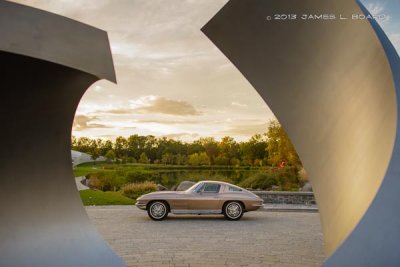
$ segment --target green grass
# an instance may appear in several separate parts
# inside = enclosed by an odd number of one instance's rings
[[[87,163],[81,164],[74,168],[73,171],[75,177],[85,176],[88,174],[99,171],[103,171],[104,167],[106,163],[100,162],[98,162],[94,164],[92,163]],[[105,171],[107,171],[106,169]]]
[[[89,190],[85,190],[79,191],[82,201],[85,206],[96,205],[131,205],[136,204],[134,200],[124,196],[121,193],[117,192],[106,192],[95,190],[87,189]]]

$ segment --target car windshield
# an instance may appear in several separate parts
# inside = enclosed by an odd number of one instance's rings
[[[199,182],[195,184],[186,190],[184,191],[187,192],[191,192],[195,190],[196,189],[198,189],[196,188],[202,184],[202,182]]]

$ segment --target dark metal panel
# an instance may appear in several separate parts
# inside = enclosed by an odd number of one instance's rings
[[[104,31],[68,18],[41,10],[18,4],[6,1],[0,1],[0,30],[1,34],[0,43],[0,51],[5,51],[28,56],[60,64],[89,73],[99,78],[103,78],[115,82],[116,80],[111,53],[104,53],[110,50],[107,33]]]
[[[89,86],[100,78],[115,79],[106,33],[70,20],[33,9],[0,1],[0,32],[1,92],[0,119],[2,123],[0,134],[2,142],[2,151],[0,158],[0,265],[5,267],[90,266],[96,267],[125,266],[123,260],[113,252],[91,224],[83,207],[73,178],[70,145],[72,124],[77,106],[83,94]],[[80,41],[72,41],[72,36]]]
[[[368,20],[351,20],[352,14],[364,14],[364,10],[354,1],[344,0],[326,1],[304,0],[300,1],[286,0],[230,0],[202,30],[243,74],[268,104],[287,131],[299,154],[312,182],[320,212],[327,255],[333,255],[326,265],[343,266],[392,266],[400,263],[400,249],[397,245],[400,234],[399,226],[400,216],[398,212],[400,205],[398,191],[400,187],[398,176],[399,157],[397,135],[398,119],[397,92],[393,77],[399,80],[399,72],[390,65],[388,59],[398,64],[399,60],[396,52],[387,53],[374,30],[380,30],[380,35],[385,36],[376,25],[373,29]],[[325,20],[303,20],[298,17],[294,20],[277,21],[273,19],[274,14],[334,14],[337,18]],[[351,19],[341,20],[340,15]]]

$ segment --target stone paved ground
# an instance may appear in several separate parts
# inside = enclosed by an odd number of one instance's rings
[[[87,212],[101,234],[109,243],[116,253],[124,258],[128,267],[139,266],[199,266],[203,267],[220,266],[318,266],[324,261],[319,213],[279,212],[271,212],[261,211],[246,213],[240,221],[225,221],[222,216],[180,216],[170,215],[165,221],[157,222],[149,219],[146,212],[139,210],[133,206],[104,206],[102,207],[87,207]]]

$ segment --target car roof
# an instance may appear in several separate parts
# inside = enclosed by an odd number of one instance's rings
[[[204,180],[202,181],[197,182],[200,183],[215,183],[227,186],[231,186],[233,187],[240,188],[243,192],[247,192],[252,193],[247,190],[239,186],[235,185],[225,182],[219,181],[208,180]]]
[[[220,181],[206,180],[201,180],[203,181],[199,181],[200,184],[200,182],[211,183],[215,183],[227,185],[232,186],[239,187],[232,184],[225,182]]]

